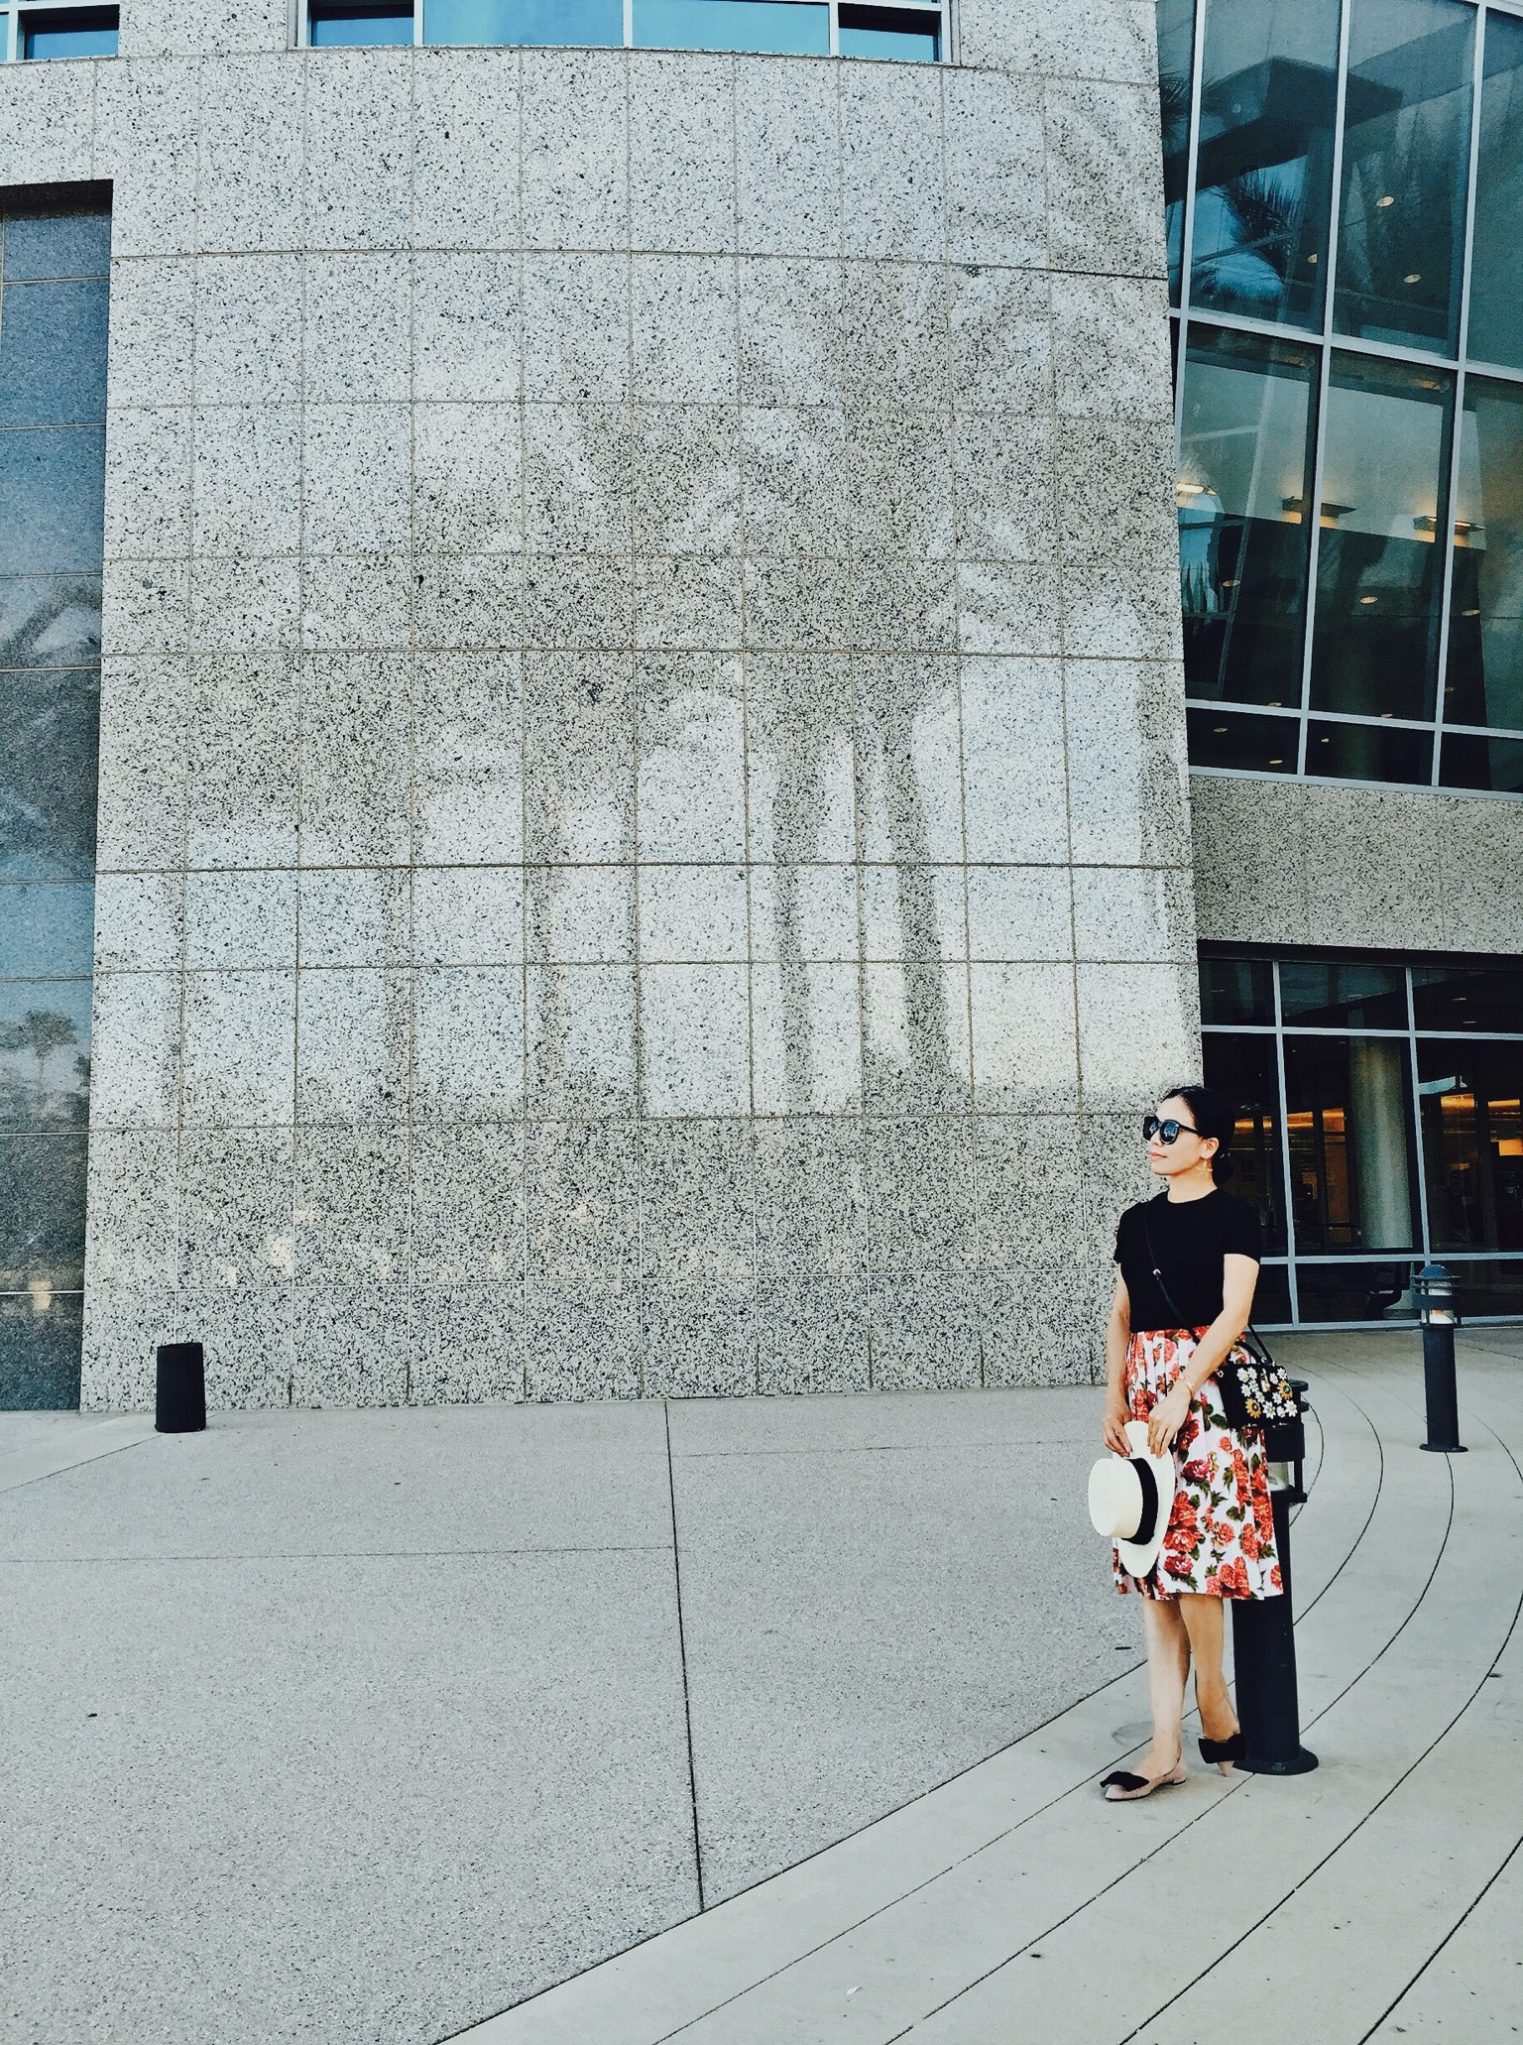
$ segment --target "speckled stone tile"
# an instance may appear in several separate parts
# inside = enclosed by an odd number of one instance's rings
[[[852,561],[848,606],[843,644],[868,651],[953,652],[958,642],[957,564],[949,558],[920,558],[859,550]]]
[[[196,266],[195,321],[195,392],[198,403],[271,404],[295,401],[302,396],[301,357],[286,345],[287,337],[299,327],[301,312],[302,258],[284,251],[278,254],[202,255]]]
[[[412,529],[417,547],[444,553],[515,551],[523,544],[523,501],[520,472],[523,436],[523,410],[515,403],[438,403],[419,404],[412,419]]]
[[[746,853],[743,665],[737,655],[693,654],[643,655],[637,667],[639,768],[638,781],[638,849],[642,860],[673,861],[742,859]]]
[[[1126,865],[1186,863],[1190,845],[1184,729],[1178,672],[1171,663],[1067,662],[1064,669],[1072,855],[1077,861]]]
[[[304,236],[307,245],[342,248],[378,248],[405,245],[410,223],[412,170],[412,66],[410,50],[370,48],[326,51],[321,62],[307,64],[304,185],[306,204]]]
[[[759,1286],[755,1310],[758,1341],[757,1390],[771,1394],[866,1391],[870,1384],[866,1280],[859,1278],[811,1274],[765,1281]]]
[[[1176,544],[1172,428],[1167,419],[1058,416],[1052,436],[1057,505],[1055,531],[1057,554],[1068,575],[1082,562],[1105,568],[1117,561],[1150,565],[1170,560]]]
[[[291,1404],[300,1407],[359,1407],[400,1405],[406,1403],[411,1342],[411,1296],[405,1284],[362,1286],[295,1286],[293,1300],[294,1342]]]
[[[181,1055],[180,1018],[180,981],[170,972],[97,972],[93,982],[90,1031],[92,1074],[90,1110],[92,1127],[169,1127],[176,1121]]]
[[[757,649],[823,650],[852,644],[853,585],[850,564],[842,557],[798,555],[778,558],[749,556],[744,565],[745,618],[744,623],[746,646]]]
[[[523,312],[520,297],[520,259],[515,253],[418,248],[412,258],[412,394],[416,400],[516,402],[521,394]]]
[[[736,168],[739,247],[754,254],[832,255],[840,251],[842,199],[841,151],[836,68],[806,59],[778,60],[744,66],[744,85],[736,93]]]
[[[744,1113],[750,1108],[748,968],[737,964],[659,964],[643,967],[640,975],[641,1097],[644,1113],[655,1116]]]
[[[949,340],[946,283],[940,267],[926,263],[847,261],[839,269],[837,328],[834,356],[841,394],[851,403],[902,409],[947,406],[949,383]]]
[[[632,507],[635,479],[629,411],[623,404],[546,402],[525,406],[523,455],[525,538],[531,548],[545,552],[580,552],[628,555],[632,545]]]
[[[521,1400],[524,1396],[524,1354],[521,1293],[517,1287],[501,1286],[450,1286],[432,1290],[415,1290],[412,1301],[412,1354],[408,1385],[408,1401],[415,1404],[471,1404]]]
[[[518,53],[510,48],[473,49],[456,47],[420,48],[415,55],[413,75],[414,109],[411,234],[417,247],[448,248],[459,242],[474,249],[513,249],[522,245],[519,181],[520,66]],[[470,207],[460,204],[463,189],[470,192]]]
[[[619,401],[630,396],[630,274],[626,254],[534,253],[523,257],[523,397],[530,401]]]
[[[1104,1372],[1104,1321],[1090,1311],[1088,1288],[1075,1288],[1073,1261],[1029,1257],[1014,1271],[983,1274],[979,1300],[985,1383],[1007,1385],[1089,1384]]]
[[[1057,1113],[1077,1107],[1077,1078],[1072,967],[1062,963],[979,963],[970,967],[974,1093],[979,1110]]]
[[[102,535],[106,556],[155,557],[186,554],[191,544],[191,490],[197,416],[189,407],[139,407],[113,406],[105,453]]]
[[[968,1022],[968,967],[962,964],[868,963],[862,969],[864,1105],[870,1114],[965,1114],[970,1104],[970,1048]]]
[[[179,1297],[183,1339],[200,1341],[204,1347],[207,1410],[279,1409],[289,1405],[294,1359],[294,1298],[288,1283],[256,1291],[235,1291],[216,1286],[186,1288]]]
[[[651,1279],[642,1287],[642,1392],[649,1397],[736,1396],[756,1389],[756,1332],[754,1295],[750,1287],[729,1284],[711,1277],[700,1279]]]
[[[634,546],[638,552],[653,555],[695,553],[714,555],[734,551],[738,537],[740,501],[739,412],[732,406],[692,403],[635,405],[629,416],[632,441]],[[711,635],[707,643],[725,643]]]
[[[970,1387],[980,1384],[982,1371],[979,1320],[980,1285],[975,1274],[939,1272],[874,1274],[869,1285],[869,1329],[873,1385],[879,1389]]]
[[[1426,791],[1319,787],[1305,791],[1305,818],[1315,852],[1307,861],[1307,911],[1315,944],[1422,947],[1439,945],[1444,935],[1443,899],[1435,881],[1441,867],[1444,820]]]
[[[408,772],[410,737],[410,671],[406,659],[349,653],[306,654],[301,661],[301,858],[304,865],[401,863],[408,857]]]
[[[517,647],[526,639],[527,579],[524,562],[515,555],[419,553],[415,558],[412,595],[412,613],[418,646],[433,649],[479,649],[496,653],[505,647]]]
[[[413,857],[420,862],[509,863],[523,856],[521,663],[518,654],[482,651],[440,651],[418,656],[413,669]]]
[[[751,957],[759,961],[852,963],[861,951],[858,926],[858,867],[844,864],[754,864],[748,869]],[[891,877],[897,869],[877,870]],[[944,877],[948,869],[932,870]]]
[[[1309,788],[1278,777],[1243,779],[1198,775],[1191,778],[1189,787],[1195,911],[1202,940],[1240,940],[1304,944],[1312,942],[1308,902],[1308,864],[1313,846],[1306,815]]]
[[[945,118],[947,207],[946,246],[949,259],[1035,268],[1045,265],[1049,246],[1046,142],[1039,90],[1028,80],[1000,70],[948,70]]]
[[[412,873],[413,951],[419,965],[504,965],[520,963],[524,954],[524,870],[519,866],[417,867]]]
[[[414,975],[414,1044],[413,1111],[417,1119],[493,1122],[518,1115],[523,1106],[525,1025],[523,968],[519,966],[420,968]]]
[[[1049,278],[1045,274],[969,262],[953,265],[948,274],[952,390],[959,412],[989,410],[1015,416],[1049,412],[1054,405],[1054,367]]]
[[[530,963],[626,964],[634,961],[634,867],[620,864],[590,865],[536,865],[525,869],[527,942]]]
[[[930,656],[881,656],[860,657],[852,666],[855,690],[858,835],[861,858],[868,861],[960,861],[963,857],[961,761],[959,754],[959,669],[955,660]]]
[[[172,1287],[177,1281],[177,1240],[179,1201],[179,1170],[176,1134],[170,1129],[95,1130],[89,1142],[89,1189],[85,1243],[86,1271],[90,1284]]]
[[[411,874],[400,868],[305,869],[299,876],[299,963],[303,968],[404,967],[412,957],[410,896]]]
[[[633,1121],[530,1122],[526,1129],[527,1274],[531,1279],[570,1287],[589,1280],[608,1282],[636,1278],[639,1258],[639,1128]]]
[[[177,393],[187,401],[191,396],[195,339],[196,259],[188,256],[144,257],[118,263],[110,282],[109,326],[107,340],[107,386],[112,405],[151,405]]]
[[[195,98],[183,64],[199,84],[194,235],[201,250],[296,249],[308,242],[302,214],[309,167],[304,158],[306,96],[303,66],[292,64],[287,53],[288,30],[278,30],[257,53],[224,56],[215,64],[188,57],[137,69],[159,73],[183,104]],[[170,192],[191,156],[174,147],[177,120],[151,139],[153,153],[168,146],[163,167]],[[118,191],[131,191],[153,161],[135,150],[127,156]],[[224,8],[224,20],[236,21],[241,51],[255,41],[249,12]],[[97,88],[97,156],[116,125],[107,115]],[[249,177],[246,167],[257,159],[269,176]],[[207,14],[198,6],[198,36],[205,33]]]
[[[854,547],[923,559],[947,557],[953,553],[952,452],[953,428],[950,412],[929,407],[859,405],[847,411],[845,470],[849,503],[847,526]]]
[[[1076,957],[1083,961],[1114,962],[1132,959],[1193,965],[1197,956],[1193,889],[1187,868],[1076,867],[1073,872]]]
[[[196,159],[203,81],[199,60],[183,58],[145,62],[120,58],[111,63],[66,66],[60,75],[27,70],[16,77],[8,92],[9,112],[6,129],[25,150],[15,181],[110,177],[119,182],[113,196],[113,253],[119,256],[184,252],[197,246],[197,210],[186,205],[181,180],[184,165]],[[274,127],[296,97],[288,92],[277,96]],[[215,88],[203,101],[213,121],[220,113]],[[94,161],[90,161],[92,88],[94,93]]]
[[[381,401],[403,401],[410,395],[411,369],[408,349],[410,258],[404,251],[361,252],[313,249],[304,257],[303,374],[305,396],[317,401],[341,402],[372,398]]]
[[[866,1270],[866,1195],[863,1124],[855,1117],[790,1117],[757,1124],[754,1141],[757,1259],[760,1276],[781,1281],[800,1272],[830,1273],[838,1277],[858,1277]]]
[[[294,655],[277,653],[230,655],[199,655],[189,663],[185,747],[187,782],[186,858],[192,867],[287,867],[295,862],[298,820],[298,747],[300,679]]]
[[[1139,1200],[1149,1198],[1159,1190],[1159,1182],[1149,1169],[1146,1148],[1140,1134],[1141,1116],[1153,1108],[1158,1097],[1140,1083],[1127,1113],[1085,1114],[1079,1122],[1081,1200],[1084,1225],[1091,1244],[1091,1253],[1101,1265],[1108,1299],[1115,1276],[1113,1253],[1118,1222],[1123,1209]],[[1171,1072],[1161,1084],[1177,1084],[1181,1075]]]
[[[632,1282],[584,1281],[569,1285],[531,1278],[524,1288],[525,1397],[542,1401],[593,1400],[639,1397],[641,1388],[641,1329],[639,1288]]]
[[[308,968],[301,970],[297,992],[296,1115],[303,1123],[359,1124],[406,1114],[410,1090],[414,979],[408,970],[351,968]]]
[[[529,1115],[615,1117],[631,1114],[637,1106],[636,1037],[636,979],[633,965],[559,963],[529,966],[527,973],[526,1111]]]
[[[296,963],[297,877],[294,871],[193,871],[184,876],[185,963],[188,970],[239,968],[294,968]]]
[[[102,663],[99,690],[99,768],[94,859],[99,870],[179,867],[184,860],[186,792],[186,736],[189,664],[183,656],[105,658]]]
[[[874,1273],[971,1271],[976,1262],[973,1124],[967,1117],[940,1118],[868,1118],[864,1125],[869,1267]]]
[[[1095,658],[1180,660],[1183,656],[1177,565],[1168,557],[1155,561],[1078,562],[1060,569],[1063,650],[1070,655]]]
[[[1064,961],[1073,955],[1069,870],[1059,866],[984,866],[967,868],[970,958],[981,961]]]
[[[775,964],[758,963],[752,967],[752,1091],[757,1115],[854,1114],[863,1104],[862,1008],[860,970],[856,964],[808,963],[785,959]]]
[[[721,403],[738,399],[738,315],[735,265],[728,257],[664,254],[634,254],[631,267],[633,384],[643,395],[662,402]]]
[[[622,51],[589,50],[574,56],[561,49],[526,49],[522,55],[522,196],[524,231],[530,247],[554,249],[611,249],[628,247],[629,234],[627,65]]]
[[[842,296],[848,287],[848,273],[831,258],[744,255],[739,262],[739,373],[741,398],[748,404],[830,405],[841,403],[845,394],[841,345]],[[880,344],[872,334],[870,361],[881,361]],[[854,333],[871,325],[870,319],[853,323]],[[875,273],[853,268],[851,278]]]
[[[1084,964],[1077,968],[1079,1043],[1084,1106],[1088,1112],[1118,1111],[1135,1105],[1140,1084],[1159,1098],[1158,1090],[1176,1082],[1179,1072],[1200,1069],[1198,975],[1194,966],[1145,963],[1121,965]]]
[[[194,508],[192,538],[195,552],[236,558],[246,554],[262,556],[297,552],[301,537],[302,407],[290,402],[282,405],[221,405],[198,408],[194,413]],[[147,551],[141,545],[119,549],[131,552]]]
[[[181,1114],[185,1127],[280,1123],[291,1121],[295,1040],[296,975],[294,971],[221,971],[187,974],[184,995],[184,1078]]]
[[[409,1143],[406,1128],[373,1126],[348,1129],[304,1128],[298,1133],[294,1167],[295,1275],[299,1285],[333,1284],[378,1286],[406,1283],[410,1266]]]
[[[409,643],[413,628],[413,561],[407,553],[378,553],[316,556],[302,562],[302,646],[340,649],[397,647]],[[419,557],[420,575],[429,557]]]
[[[751,1128],[744,1119],[699,1119],[648,1125],[642,1133],[640,1156],[641,1270],[644,1278],[679,1279],[712,1277],[727,1286],[750,1284],[755,1268],[755,1196]]]
[[[850,496],[847,475],[846,412],[835,405],[746,407],[741,412],[743,502],[748,549],[762,555],[843,556],[849,545]]]
[[[746,714],[750,856],[755,860],[798,861],[849,860],[855,857],[854,738],[856,715],[851,661],[845,656],[755,653],[746,662]]]
[[[184,940],[184,876],[172,873],[104,873],[98,874],[94,886],[94,964],[97,971],[171,969],[180,965]]]
[[[940,171],[942,148],[942,83],[933,66],[847,65],[840,69],[840,111],[842,158],[842,246],[849,256],[909,258],[934,263],[946,253],[946,220]]]
[[[369,403],[319,404],[308,402],[303,408],[301,461],[302,545],[305,555],[395,550],[409,545],[412,537],[412,492],[411,469],[413,422],[408,406]]]
[[[192,653],[260,651],[297,648],[301,638],[301,568],[298,560],[286,557],[226,560],[216,557],[200,557],[189,566],[189,645]]]
[[[183,651],[187,645],[191,620],[190,565],[186,560],[108,561],[104,564],[101,591],[100,646],[110,655]]]
[[[630,235],[633,247],[681,251],[727,251],[735,246],[733,62],[728,56],[640,50],[629,55],[629,135]]]
[[[158,1344],[182,1339],[181,1295],[175,1288],[97,1285],[86,1292],[81,1367],[80,1408],[84,1412],[152,1409],[155,1397],[155,1354]]]
[[[1440,797],[1441,813],[1433,835],[1438,847],[1439,878],[1435,890],[1442,917],[1443,942],[1447,947],[1511,953],[1523,952],[1523,914],[1514,878],[1523,868],[1523,811],[1509,802]]]
[[[638,557],[634,564],[634,644],[641,649],[672,649],[739,646],[742,641],[742,564],[734,555],[706,556],[679,554]]]
[[[1070,78],[1047,81],[1041,89],[1047,164],[1047,230],[1050,259],[1057,270],[1120,274],[1162,274],[1164,262],[1162,175],[1156,123],[1156,89],[1152,81],[1130,84]]]
[[[581,861],[631,860],[635,850],[635,691],[632,664],[626,656],[609,653],[531,653],[524,666],[525,853],[532,860]]]
[[[747,885],[745,868],[739,866],[647,864],[638,868],[639,947],[641,963],[743,961],[747,955]]]
[[[1048,417],[1006,411],[958,415],[954,437],[957,546],[972,559],[1035,561],[1055,559],[1055,447]]]
[[[1066,415],[1172,420],[1166,289],[1162,279],[1154,277],[1058,275],[1052,279],[1052,310],[1057,409]]]
[[[186,1130],[181,1137],[178,1268],[179,1281],[188,1289],[239,1294],[286,1286],[294,1274],[294,1153],[292,1129],[274,1128]]]
[[[868,961],[954,962],[968,957],[967,916],[964,866],[938,866],[907,862],[896,864],[866,864],[860,867],[863,932],[862,955]]]
[[[524,1139],[522,1125],[511,1123],[487,1127],[422,1125],[412,1130],[410,1147],[411,1255],[415,1288],[492,1286],[505,1287],[520,1280],[524,1267]]]
[[[978,1260],[984,1269],[1011,1269],[1032,1257],[1059,1263],[1081,1254],[1088,1241],[1079,1193],[1080,1165],[1078,1120],[1071,1115],[1033,1113],[1010,1116],[982,1115],[975,1125],[975,1157]]]

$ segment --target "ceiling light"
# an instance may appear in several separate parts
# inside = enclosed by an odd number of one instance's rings
[[[1421,280],[1421,273],[1407,273],[1404,277],[1403,282],[1408,285],[1414,285]]]
[[[1377,596],[1373,595],[1364,595],[1359,599],[1359,603],[1364,606],[1368,606],[1376,604],[1379,600]]]
[[[1284,764],[1283,757],[1273,757],[1267,763],[1272,766],[1278,766]]]
[[[1315,265],[1318,261],[1318,254],[1315,251],[1307,256],[1307,260],[1308,264]]]
[[[1213,732],[1217,735],[1222,735],[1227,733],[1230,728],[1226,726],[1213,727]]]
[[[1377,209],[1384,209],[1389,207],[1395,203],[1394,199],[1394,195],[1388,194],[1380,197],[1376,202]]]

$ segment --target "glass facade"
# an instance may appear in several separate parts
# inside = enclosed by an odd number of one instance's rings
[[[0,209],[0,867],[0,1407],[74,1406],[78,1403],[90,1042],[107,320],[110,220],[105,210],[42,213]]]
[[[118,44],[118,8],[114,6],[59,5],[53,0],[0,0],[0,57],[15,60],[102,56],[115,56]]]
[[[1266,1257],[1255,1315],[1264,1325],[1375,1322],[1412,1315],[1413,1265],[1435,1255],[1453,1268],[1461,1311],[1469,1318],[1516,1317],[1523,1307],[1523,962],[1410,963],[1366,957],[1252,956],[1213,951],[1201,959],[1204,1077],[1240,1103],[1234,1186],[1257,1204],[1266,1221]]]
[[[401,0],[303,0],[299,39],[316,47],[381,43],[519,46],[636,47],[784,54],[838,55],[934,63],[945,53],[940,0],[900,0],[889,6],[851,4],[851,0]]]
[[[1166,221],[1175,337],[1181,583],[1191,763],[1212,769],[1523,793],[1523,510],[1516,483],[1523,444],[1523,86],[1523,17],[1479,0],[1158,0]]]

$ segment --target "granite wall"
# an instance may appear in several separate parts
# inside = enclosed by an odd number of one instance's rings
[[[216,1402],[249,1405],[782,1391],[1084,1378],[1097,1362],[1114,1215],[1140,1185],[1136,1112],[1195,1063],[1197,1024],[1151,6],[963,0],[957,66],[598,51],[288,50],[285,2],[123,0],[122,57],[0,71],[0,183],[110,178],[114,202],[98,904],[84,1404],[144,1404],[156,1339],[203,1337]]]

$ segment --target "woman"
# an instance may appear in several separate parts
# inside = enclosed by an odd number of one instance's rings
[[[1123,1429],[1128,1419],[1146,1422],[1151,1453],[1174,1455],[1177,1484],[1162,1547],[1146,1577],[1130,1577],[1113,1549],[1112,1564],[1117,1590],[1143,1594],[1153,1732],[1139,1775],[1121,1772],[1106,1778],[1108,1800],[1133,1800],[1186,1777],[1180,1738],[1186,1680],[1193,1659],[1203,1758],[1229,1772],[1243,1750],[1241,1733],[1223,1675],[1224,1599],[1272,1596],[1282,1591],[1262,1439],[1257,1429],[1236,1433],[1227,1424],[1213,1376],[1248,1324],[1261,1253],[1261,1221],[1251,1204],[1224,1189],[1235,1117],[1232,1102],[1212,1088],[1191,1085],[1172,1091],[1144,1121],[1150,1168],[1165,1184],[1162,1192],[1125,1210],[1118,1225],[1115,1258],[1120,1267],[1107,1328],[1107,1395],[1101,1437],[1116,1454],[1132,1453]]]

